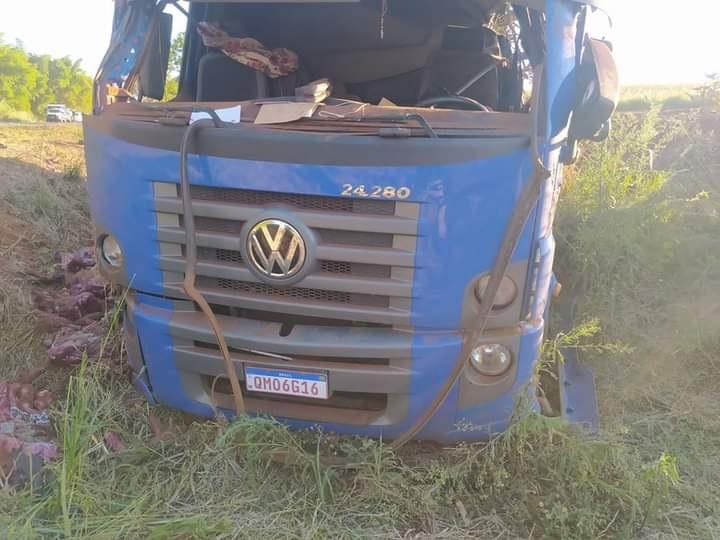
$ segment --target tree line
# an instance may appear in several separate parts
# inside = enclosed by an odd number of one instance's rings
[[[40,117],[44,116],[46,106],[51,103],[62,103],[77,111],[90,112],[92,105],[92,89],[93,85],[91,77],[81,69],[80,60],[74,60],[68,57],[54,58],[49,55],[37,55],[26,52],[20,43],[13,45],[4,42],[0,34],[0,101],[15,110],[30,113]]]

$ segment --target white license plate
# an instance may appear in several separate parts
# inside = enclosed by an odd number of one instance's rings
[[[245,374],[246,386],[248,391],[326,400],[329,396],[327,375],[318,373],[267,369],[252,367],[245,367]]]

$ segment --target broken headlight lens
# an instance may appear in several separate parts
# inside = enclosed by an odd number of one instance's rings
[[[115,237],[111,235],[106,235],[101,239],[100,244],[101,253],[104,260],[113,267],[118,268],[122,266],[123,262],[123,255],[121,247]]]
[[[516,299],[518,292],[518,288],[513,280],[506,276],[503,279],[497,293],[493,307],[494,310],[500,310],[509,307]],[[490,280],[490,276],[489,274],[482,277],[477,283],[475,292],[477,299],[481,302]]]

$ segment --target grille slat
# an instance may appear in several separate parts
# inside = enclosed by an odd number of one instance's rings
[[[375,233],[321,229],[316,230],[321,242],[328,244],[346,245],[351,246],[367,247],[392,248],[394,238],[392,234]]]
[[[196,200],[229,202],[251,206],[265,207],[273,205],[284,205],[299,209],[374,215],[391,216],[395,214],[395,202],[383,200],[369,200],[272,192],[264,191],[231,189],[194,185],[190,190],[192,198]]]
[[[388,307],[388,297],[326,290],[294,287],[275,287],[261,283],[246,282],[229,279],[224,279],[202,277],[198,278],[198,286],[237,291],[249,294],[274,298],[286,298],[316,302],[324,302],[334,304],[347,304],[371,307]]]
[[[210,286],[204,286],[200,277],[198,287],[207,301],[214,305],[213,312],[221,314],[228,310],[247,310],[265,313],[274,312],[279,318],[299,317],[316,318],[327,320],[331,317],[339,328],[363,324],[391,327],[396,326],[407,327],[409,305],[404,308],[396,307],[376,307],[350,304],[302,301],[288,297],[272,297],[243,292],[231,289],[221,289]],[[168,296],[176,298],[185,297],[184,289],[179,284],[165,284],[165,292]],[[313,322],[307,323],[312,326]]]
[[[415,253],[411,250],[397,249],[392,247],[393,236],[389,234],[390,240],[389,245],[378,247],[334,244],[321,242],[318,246],[317,255],[322,260],[330,260],[365,264],[371,261],[375,264],[393,267],[394,266],[409,268],[415,266]],[[201,247],[237,251],[240,247],[240,233],[198,231],[196,235],[197,245]],[[185,245],[185,231],[178,227],[160,227],[157,233],[158,240],[164,243]]]
[[[371,233],[359,231],[350,231],[326,229],[314,229],[320,243],[364,247],[393,248],[393,243],[394,235],[381,233]],[[195,217],[195,227],[197,231],[209,232],[226,233],[240,235],[245,222],[206,217]]]
[[[292,359],[296,362],[312,362],[325,364],[326,363],[361,364],[380,366],[390,366],[390,359],[382,358],[373,359],[371,358],[332,357],[321,357],[313,356],[293,355]],[[193,346],[197,348],[212,351],[220,351],[219,345],[198,341],[194,341]],[[246,351],[230,347],[228,348],[231,353],[247,354]]]
[[[195,225],[196,231],[202,231],[226,233],[240,235],[245,222],[205,217],[195,217]],[[180,226],[184,226],[182,222]]]
[[[353,263],[342,261],[336,261],[320,260],[319,271],[326,273],[352,275],[366,277],[376,277],[380,279],[389,279],[391,276],[391,267],[386,265],[375,265],[359,263]],[[244,264],[242,253],[240,251],[224,249],[216,249],[200,247],[197,252],[199,260],[214,261],[237,264]]]
[[[222,249],[198,248],[197,253],[198,259],[203,260],[214,260],[231,263],[240,264],[244,263],[242,253],[238,251]]]
[[[398,215],[368,214],[352,212],[336,212],[299,209],[290,209],[298,220],[302,221],[307,226],[314,229],[325,229],[358,232],[392,234],[413,236],[417,234],[417,217],[412,218]],[[193,200],[193,211],[196,218],[209,218],[243,222],[255,219],[264,208],[221,201],[213,201]],[[172,197],[160,197],[155,200],[155,210],[165,214],[183,215],[182,201],[178,198]]]
[[[324,272],[314,272],[303,279],[299,286],[311,289],[319,289],[333,291],[402,298],[412,298],[412,277],[407,275],[397,278],[385,279],[355,275],[347,275]],[[261,283],[248,266],[221,262],[200,260],[196,266],[197,275],[215,278],[230,279],[243,282]],[[162,271],[177,273],[183,273],[185,269],[185,259],[181,256],[165,256],[161,255],[157,260]],[[276,286],[276,288],[286,288],[286,286]]]

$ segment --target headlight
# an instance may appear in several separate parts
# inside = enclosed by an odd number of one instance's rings
[[[101,240],[100,245],[101,255],[108,264],[116,268],[122,267],[123,262],[123,254],[119,244],[113,235],[106,235]]]
[[[510,368],[512,364],[512,354],[508,348],[500,344],[486,344],[473,349],[470,355],[470,363],[475,370],[482,375],[492,377],[500,376],[507,372]]]
[[[502,281],[497,293],[493,307],[493,309],[497,310],[506,308],[514,302],[517,296],[518,290],[517,286],[513,280],[506,276],[505,276]],[[482,277],[477,283],[475,293],[477,297],[478,301],[482,302],[483,296],[491,279],[489,274]]]

